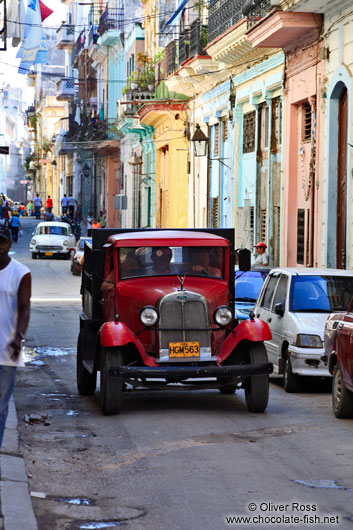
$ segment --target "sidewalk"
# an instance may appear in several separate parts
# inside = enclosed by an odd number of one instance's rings
[[[29,489],[29,483],[23,457],[20,452],[19,445],[19,437],[17,419],[15,406],[13,398],[11,398],[3,443],[0,455],[0,485],[1,509],[2,519],[0,519],[0,529],[9,530],[38,530],[38,528],[33,509]]]

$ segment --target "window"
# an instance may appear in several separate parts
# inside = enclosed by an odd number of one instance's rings
[[[298,209],[297,214],[297,263],[300,264],[304,264],[304,254],[305,224],[305,210],[303,209]]]
[[[258,117],[259,129],[259,151],[262,151],[268,148],[268,134],[269,112],[269,107],[264,103],[259,105]]]
[[[260,240],[262,241],[266,241],[266,210],[264,209],[261,210],[260,227]]]
[[[312,119],[311,107],[309,103],[307,102],[303,105],[302,109],[303,115],[303,141],[310,141],[311,137]]]
[[[223,142],[227,141],[228,137],[228,121],[227,119],[223,119],[222,121],[223,127]]]
[[[353,278],[344,276],[334,276],[304,275],[302,276],[293,277],[292,282],[290,301],[290,310],[296,312],[322,312],[347,311],[351,299],[353,295]]]
[[[280,96],[272,99],[272,121],[271,150],[277,150],[278,146],[282,144],[282,105]]]
[[[248,113],[243,116],[243,153],[247,153],[255,151],[255,123],[256,115],[255,111]]]
[[[213,126],[214,135],[213,142],[213,155],[215,158],[219,157],[219,124],[217,124]]]
[[[273,308],[276,304],[280,303],[284,306],[285,305],[287,290],[288,281],[288,277],[287,276],[282,274],[277,287],[273,302]]]
[[[277,284],[279,278],[278,274],[274,276],[271,276],[269,280],[266,288],[264,293],[262,297],[261,306],[262,307],[269,309],[271,308],[271,302],[275,288]]]

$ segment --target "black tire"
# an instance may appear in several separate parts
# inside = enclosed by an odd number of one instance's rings
[[[77,385],[78,390],[81,395],[94,395],[96,388],[97,372],[95,371],[91,374],[84,366],[82,362],[82,353],[81,338],[80,333],[78,337],[77,350],[77,361],[76,365]]]
[[[260,413],[264,412],[267,406],[269,397],[269,375],[259,375],[257,376],[252,376],[247,379],[245,386],[245,393],[246,403],[249,411],[255,413]],[[249,352],[250,365],[262,364],[268,362],[266,349],[263,342],[250,343]]]
[[[353,394],[346,389],[343,381],[340,368],[338,364],[336,364],[334,370],[333,376],[332,393],[332,401],[333,411],[336,417],[341,419],[346,418],[353,418]]]
[[[37,258],[37,254],[33,252],[32,253],[32,259],[36,259]]]
[[[283,384],[284,390],[288,393],[294,393],[299,391],[300,387],[300,383],[299,376],[295,374],[293,374],[292,369],[291,362],[289,357],[287,353],[285,359],[283,379]]]
[[[110,368],[116,368],[123,365],[122,358],[122,353],[119,348],[102,348],[101,357],[101,369],[100,373],[101,383],[100,388],[101,404],[101,408],[104,415],[114,415],[119,413],[122,405],[123,391],[123,378],[117,377],[110,377],[109,372]]]

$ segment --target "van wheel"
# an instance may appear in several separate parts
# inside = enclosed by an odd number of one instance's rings
[[[77,361],[76,368],[77,382],[77,386],[78,390],[81,395],[92,395],[95,393],[96,387],[97,372],[94,370],[92,374],[85,368],[82,362],[82,355],[81,336],[80,333],[78,337],[77,350]]]
[[[247,407],[250,412],[259,413],[264,412],[267,406],[269,397],[269,375],[258,375],[249,377],[246,381],[245,388],[245,395]],[[266,348],[262,342],[250,344],[249,352],[250,364],[253,365],[268,363]]]
[[[340,368],[338,364],[336,364],[334,370],[333,376],[332,393],[332,403],[334,415],[338,418],[353,418],[353,394],[346,389],[343,381]]]
[[[101,357],[101,369],[100,373],[101,389],[101,408],[104,415],[112,415],[117,414],[120,412],[122,404],[123,386],[123,378],[119,377],[113,377],[109,376],[109,370],[112,368],[117,368],[123,366],[122,357],[122,353],[119,348],[102,348]]]
[[[294,393],[298,391],[300,387],[299,375],[293,374],[292,369],[291,362],[289,357],[287,353],[285,359],[283,379],[283,384],[284,390],[288,393]]]

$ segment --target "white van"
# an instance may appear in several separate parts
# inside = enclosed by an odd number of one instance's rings
[[[273,362],[274,368],[273,374],[283,374],[284,387],[287,392],[294,392],[298,390],[301,376],[308,376],[331,377],[328,371],[323,344],[325,323],[328,315],[333,312],[347,311],[348,306],[353,295],[353,272],[344,270],[308,268],[281,268],[271,270],[265,281],[257,300],[254,310],[255,316],[265,321],[270,327],[272,334],[272,339],[265,342],[269,362]]]

